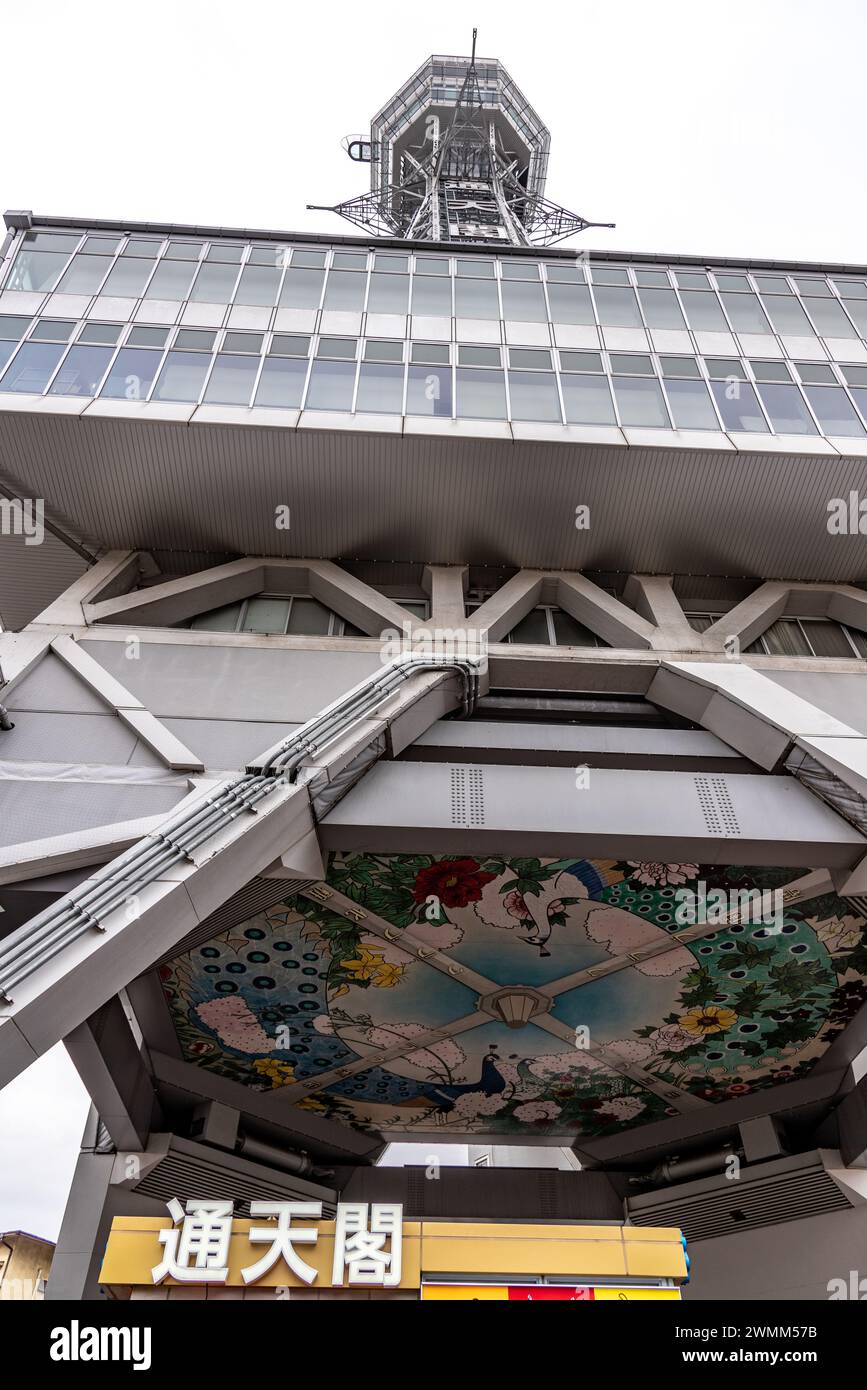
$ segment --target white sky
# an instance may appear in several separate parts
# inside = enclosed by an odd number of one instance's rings
[[[93,0],[83,8],[63,0],[40,0],[38,7],[4,5],[2,19],[0,208],[27,208],[45,214],[333,232],[353,230],[333,215],[305,212],[306,202],[331,203],[366,190],[368,169],[350,162],[338,145],[342,135],[364,131],[371,116],[431,52],[466,54],[473,23],[479,27],[479,56],[500,58],[553,132],[547,195],[589,219],[617,222],[616,231],[588,231],[583,243],[598,248],[864,263],[867,185],[864,175],[864,59],[867,13],[863,0],[729,0],[722,6],[687,0],[577,0],[555,6],[495,0],[383,3],[286,4],[284,0],[152,0],[144,7]],[[56,1050],[0,1096],[0,1230],[22,1227],[51,1238],[56,1234],[85,1116],[85,1096],[62,1050]]]

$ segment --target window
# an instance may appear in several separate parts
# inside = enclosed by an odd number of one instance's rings
[[[73,258],[58,285],[58,290],[63,293],[80,294],[90,296],[95,294],[113,264],[113,260],[111,256],[77,254]]]
[[[594,286],[596,304],[600,323],[605,326],[642,327],[642,322],[635,293],[631,288],[620,288],[604,286]]]
[[[687,290],[681,292],[681,300],[690,328],[694,331],[708,331],[729,332],[729,327],[716,296],[710,291]]]
[[[503,316],[504,320],[546,322],[548,317],[543,287],[538,280],[534,281],[505,281],[501,287],[503,302]]]
[[[556,378],[552,372],[526,371],[512,371],[508,372],[512,419],[519,421],[548,421],[561,422],[561,413]]]
[[[128,336],[126,345],[138,347],[164,347],[168,337],[168,329],[145,326],[133,326]]]
[[[834,299],[811,298],[806,301],[806,307],[820,337],[857,338],[856,331],[840,304]]]
[[[244,632],[276,635],[344,635],[347,628],[353,633],[358,632],[331,610],[309,596],[279,596],[262,594],[200,614],[178,626],[203,631]]]
[[[10,393],[24,393],[41,394],[65,350],[65,344],[35,342],[31,341],[23,344],[16,355],[12,360],[0,382],[0,391]]]
[[[345,411],[351,410],[356,367],[354,361],[328,360],[318,355],[312,366],[306,401],[306,409]]]
[[[811,656],[823,658],[856,658],[867,654],[867,645],[863,645],[864,634],[859,634],[831,620],[806,618],[785,618],[774,623],[746,650],[752,653],[776,656]],[[858,642],[859,636],[862,640],[862,646]]]
[[[242,271],[235,297],[235,303],[252,306],[269,307],[276,303],[278,290],[282,271],[275,267],[248,265]]]
[[[455,283],[455,315],[460,317],[496,320],[500,318],[499,303],[496,284],[476,279],[457,279]]]
[[[358,272],[332,269],[328,276],[323,306],[324,310],[347,312],[359,312],[363,309],[366,277]]]
[[[663,376],[667,378],[696,378],[701,377],[697,361],[691,357],[663,355],[659,358]]]
[[[296,266],[293,257],[293,264],[286,270],[280,294],[280,305],[298,309],[315,309],[319,307],[325,276],[324,270],[309,269]]]
[[[231,300],[238,274],[237,265],[213,263],[203,263],[200,267],[189,297],[193,302],[202,303],[228,304]]]
[[[686,325],[674,291],[669,289],[639,289],[639,297],[647,324],[650,328],[663,329],[685,329]]]
[[[403,359],[403,341],[368,339],[364,346],[363,357],[365,361],[371,361],[401,363]]]
[[[595,323],[592,304],[589,290],[585,285],[552,283],[549,276],[548,292],[551,320],[556,323],[590,325]]]
[[[792,378],[788,367],[780,361],[751,360],[750,365],[757,382],[791,382]]]
[[[794,335],[808,337],[815,336],[813,328],[801,305],[791,294],[783,295],[778,294],[772,295],[764,294],[763,303],[776,332],[782,335]]]
[[[119,326],[95,322],[91,322],[84,326],[78,337],[78,343],[83,344],[116,345],[121,331]]]
[[[121,349],[117,355],[100,393],[101,397],[137,400],[145,400],[149,393],[162,357],[161,351],[147,348],[135,348],[127,346]]]
[[[142,295],[149,277],[154,268],[153,261],[129,256],[116,261],[102,289],[102,293],[108,296],[133,298],[137,299]]]
[[[735,379],[712,380],[711,389],[725,429],[738,432],[770,433],[769,428],[763,416],[753,387],[746,381]]]
[[[763,383],[758,386],[758,391],[776,432],[786,434],[795,434],[802,435],[818,433],[799,388],[790,384],[777,384]]]
[[[615,425],[616,419],[609,382],[604,376],[578,373],[564,370],[561,378],[566,422],[570,423]],[[583,370],[594,373],[601,371],[601,361],[599,366],[591,365]],[[585,354],[561,354],[561,363],[564,357],[584,357]],[[598,354],[585,355],[599,361]]]
[[[721,297],[733,329],[738,333],[772,335],[772,329],[758,299],[754,294],[723,292]]]
[[[804,390],[824,433],[830,436],[864,436],[864,428],[845,391],[840,386],[806,385]]]
[[[719,429],[719,424],[705,383],[700,380],[674,379],[666,379],[666,391],[676,429]]]
[[[107,368],[114,349],[104,346],[76,346],[71,349],[52,383],[49,394],[94,397],[100,382]]]
[[[406,415],[429,416],[443,418],[452,418],[452,379],[450,366],[410,365],[408,370],[406,408]],[[420,346],[413,344],[413,360]]]
[[[680,289],[695,290],[707,290],[709,287],[709,282],[707,274],[701,271],[684,271],[678,270],[675,275],[677,284]]]
[[[260,407],[296,408],[301,405],[308,364],[306,358],[269,355],[264,362],[254,404]]]
[[[594,647],[607,645],[586,627],[563,610],[553,605],[542,605],[532,610],[502,639],[508,643],[536,645]]]
[[[624,268],[611,267],[599,265],[594,265],[592,271],[592,277],[594,285],[609,286],[629,286],[629,272]]]
[[[635,269],[635,276],[637,284],[641,287],[670,288],[670,283],[666,271]]]
[[[164,260],[159,263],[149,284],[146,291],[148,299],[160,299],[170,301],[181,301],[188,297],[195,270],[194,265],[182,260]]]
[[[457,372],[457,416],[462,417],[506,420],[506,405],[504,381],[502,370],[490,370],[458,367]]]
[[[265,336],[261,333],[230,330],[226,332],[222,345],[222,352],[234,352],[256,354],[260,354]]]
[[[72,240],[69,246],[69,251],[44,251],[23,249],[18,253],[6,286],[8,290],[43,292],[53,289],[76,242]]]
[[[368,312],[401,315],[405,315],[408,311],[409,285],[409,276],[374,270],[370,277],[370,287],[368,297]],[[377,261],[381,261],[383,257],[377,257]]]
[[[421,315],[452,317],[452,285],[450,279],[436,279],[428,275],[416,275],[412,278],[412,314]]]
[[[204,396],[204,402],[249,406],[259,364],[258,357],[227,352],[222,352],[217,354]]]
[[[155,400],[181,402],[194,402],[198,400],[206,376],[212,360],[208,353],[171,350],[167,355],[151,399]]]
[[[633,426],[669,427],[670,423],[661,389],[657,381],[627,376],[616,376],[612,379],[622,425]]]
[[[386,414],[400,414],[402,409],[404,372],[402,366],[383,362],[364,361],[360,369],[356,407],[356,411]]]

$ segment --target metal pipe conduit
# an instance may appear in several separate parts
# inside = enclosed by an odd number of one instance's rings
[[[189,809],[100,869],[91,879],[8,936],[0,949],[0,998],[11,1003],[8,991],[27,978],[47,960],[91,930],[102,930],[102,919],[156,881],[165,870],[194,853],[217,833],[283,785],[293,785],[301,764],[376,709],[410,677],[421,672],[456,672],[462,681],[462,715],[471,714],[478,698],[479,670],[474,659],[439,660],[411,655],[396,659],[383,672],[367,678],[299,728],[268,754],[262,766],[250,765],[243,774],[226,783]]]

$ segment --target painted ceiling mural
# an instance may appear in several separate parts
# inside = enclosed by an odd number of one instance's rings
[[[779,910],[770,922],[737,919],[712,934],[714,893],[772,892],[800,877],[796,870],[563,859],[352,854],[332,856],[323,902],[300,896],[269,909],[162,968],[163,983],[185,1059],[257,1089],[287,1088],[286,1099],[312,1112],[388,1137],[543,1136],[568,1140],[607,1134],[806,1075],[867,997],[867,922],[832,894]],[[687,944],[668,941],[684,922],[705,891],[707,922]]]

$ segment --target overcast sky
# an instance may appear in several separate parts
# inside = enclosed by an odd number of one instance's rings
[[[352,230],[333,215],[305,211],[306,202],[329,204],[365,190],[367,168],[350,162],[338,144],[344,135],[363,131],[375,112],[430,53],[468,53],[473,23],[479,27],[479,56],[500,58],[553,133],[547,195],[589,219],[616,222],[616,230],[585,233],[584,244],[600,248],[864,263],[867,187],[864,177],[864,60],[867,20],[865,0],[730,0],[722,6],[687,0],[576,0],[554,6],[496,0],[382,3],[287,4],[285,0],[152,0],[145,6],[41,0],[38,7],[4,5],[0,206],[49,214],[317,231]],[[20,1227],[55,1237],[85,1116],[85,1095],[60,1049],[0,1095],[0,1230]]]

